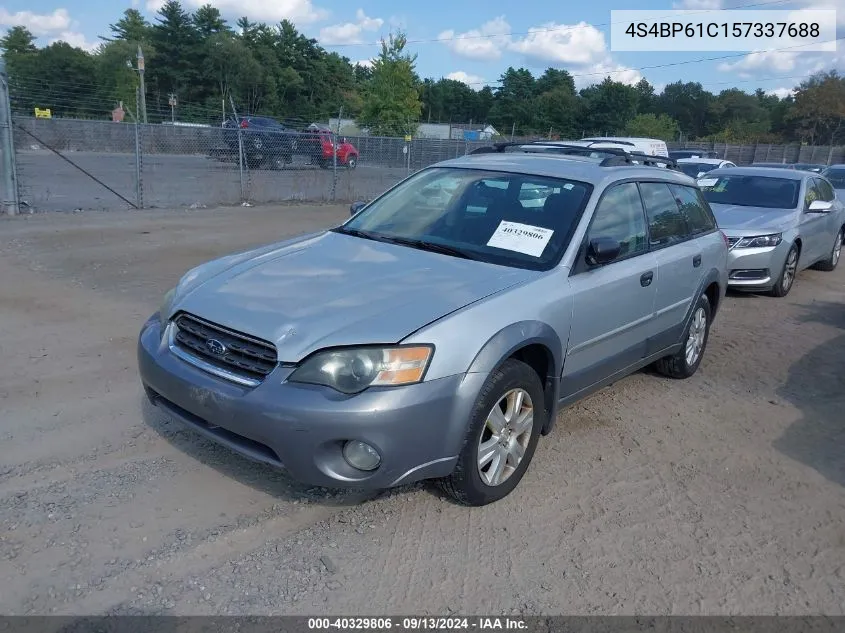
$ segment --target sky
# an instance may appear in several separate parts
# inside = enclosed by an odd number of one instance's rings
[[[677,80],[701,82],[711,93],[734,87],[751,92],[758,88],[783,97],[810,74],[821,70],[836,69],[845,72],[845,41],[838,43],[837,52],[805,52],[793,49],[744,53],[694,52],[687,53],[615,52],[610,50],[611,9],[694,10],[705,13],[718,9],[785,9],[818,8],[837,9],[837,37],[845,36],[845,0],[565,0],[555,3],[544,0],[462,0],[430,0],[400,3],[387,0],[182,0],[189,11],[207,2],[217,7],[233,23],[241,15],[271,24],[288,18],[306,35],[317,39],[323,47],[364,64],[378,52],[378,40],[399,29],[406,33],[410,51],[417,54],[417,72],[424,77],[457,79],[477,90],[488,84],[494,87],[507,66],[528,68],[538,76],[548,66],[570,70],[579,89],[608,77],[631,84],[644,77],[658,89]],[[126,8],[136,7],[151,20],[163,0],[24,0],[5,0],[0,6],[0,30],[20,24],[30,29],[43,45],[59,40],[92,50]]]

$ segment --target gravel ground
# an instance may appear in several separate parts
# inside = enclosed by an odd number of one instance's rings
[[[670,381],[643,371],[562,412],[553,434],[542,439],[528,474],[511,497],[485,508],[469,509],[448,502],[430,485],[418,485],[375,495],[305,487],[197,437],[144,402],[136,372],[134,343],[141,323],[185,270],[212,257],[330,224],[346,216],[345,206],[282,207],[36,215],[0,221],[0,536],[0,614],[90,614],[111,613],[238,614],[518,613],[525,614],[845,614],[845,388],[845,270],[801,273],[788,299],[730,295],[718,317],[701,370],[689,381]]]

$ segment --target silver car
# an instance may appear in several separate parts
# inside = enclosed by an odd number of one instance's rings
[[[697,182],[716,215],[719,226],[729,239],[729,284],[732,289],[770,293],[778,298],[789,294],[798,272],[812,266],[830,272],[838,265],[845,231],[845,210],[841,201],[837,199],[832,185],[825,177],[806,171],[755,167],[724,168],[708,174]]]
[[[284,469],[301,481],[330,487],[383,488],[435,478],[457,501],[480,506],[504,497],[521,481],[541,436],[551,432],[558,409],[653,362],[660,373],[685,379],[697,371],[707,344],[709,328],[727,289],[727,244],[694,180],[674,170],[634,164],[624,156],[601,159],[532,153],[502,153],[493,151],[446,161],[409,177],[369,204],[353,204],[351,218],[340,226],[207,263],[187,273],[142,328],[137,346],[141,379],[150,400],[201,434],[248,457]]]

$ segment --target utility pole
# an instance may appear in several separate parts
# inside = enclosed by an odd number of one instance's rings
[[[171,119],[172,123],[175,123],[175,110],[177,103],[177,97],[175,93],[169,93],[169,105],[171,109]]]
[[[142,120],[144,124],[148,124],[145,94],[145,61],[141,47],[139,44],[137,54],[137,69],[139,74],[140,84],[140,101]]]
[[[0,55],[0,154],[2,154],[2,188],[2,207],[0,211],[10,215],[18,214],[19,209],[19,203],[17,181],[15,149],[14,145],[8,79],[5,60]]]

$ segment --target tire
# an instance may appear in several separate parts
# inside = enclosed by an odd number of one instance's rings
[[[782,271],[770,292],[771,296],[779,298],[787,296],[794,284],[799,258],[799,250],[797,245],[793,244],[788,253]]]
[[[345,165],[347,169],[352,170],[356,168],[358,163],[357,159],[357,155],[351,153],[347,158]]]
[[[543,386],[536,372],[529,365],[514,359],[508,359],[501,367],[491,373],[483,386],[470,415],[466,438],[455,468],[451,475],[439,481],[440,487],[455,500],[464,505],[481,506],[500,500],[509,494],[519,483],[530,464],[545,421],[545,410]],[[478,453],[483,443],[488,459],[480,465]],[[522,415],[508,415],[519,402],[523,403],[519,409]],[[504,430],[494,436],[493,428],[501,424],[506,425]],[[533,413],[529,421],[526,417],[529,405]],[[519,418],[524,420],[524,426],[514,426]],[[498,473],[499,483],[494,483]],[[521,452],[522,458],[516,457]]]
[[[845,228],[841,228],[837,234],[835,241],[828,258],[817,263],[815,268],[822,271],[830,272],[836,269],[840,259],[843,242],[845,239]]]
[[[706,350],[712,318],[712,308],[709,300],[706,295],[702,294],[694,307],[692,317],[685,331],[681,349],[673,355],[658,360],[654,366],[657,372],[667,377],[675,379],[687,379],[696,373]]]

